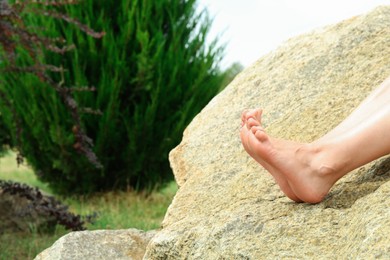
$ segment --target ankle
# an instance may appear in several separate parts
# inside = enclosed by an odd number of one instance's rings
[[[297,156],[301,161],[303,163],[308,166],[311,170],[309,171],[313,174],[321,177],[325,177],[332,174],[336,171],[336,166],[335,161],[331,157],[331,152],[328,146],[323,144],[315,143],[308,143],[310,144],[305,144],[301,146],[301,147],[297,149]]]
[[[316,144],[311,144],[313,153],[311,163],[310,165],[317,175],[321,177],[328,177],[333,176],[334,178],[337,173],[344,172],[349,160],[348,155],[344,153],[340,153],[340,149],[339,149],[333,144],[314,143]]]

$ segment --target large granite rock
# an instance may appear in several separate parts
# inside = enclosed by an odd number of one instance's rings
[[[323,202],[315,205],[294,203],[282,194],[270,175],[250,158],[243,149],[238,136],[241,112],[247,108],[262,107],[267,132],[273,136],[301,141],[310,141],[319,137],[334,127],[342,120],[379,84],[390,75],[390,6],[377,8],[370,13],[291,39],[271,53],[263,57],[243,72],[197,116],[186,130],[181,144],[170,153],[170,161],[180,188],[163,221],[163,229],[154,236],[147,248],[145,259],[361,259],[390,258],[390,158],[384,158],[360,168],[340,180]]]
[[[58,240],[49,248],[39,254],[34,260],[96,260],[100,259],[105,260],[119,260],[123,259],[130,260],[138,260],[143,258],[147,244],[156,232],[157,231],[152,231],[146,232],[135,229],[128,229],[124,230],[108,230],[86,231],[72,232],[62,237]]]

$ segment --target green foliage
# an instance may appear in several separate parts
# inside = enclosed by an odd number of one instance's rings
[[[167,0],[155,1],[125,0],[119,1],[85,0],[79,5],[62,6],[68,15],[106,34],[101,40],[93,39],[78,29],[58,19],[29,15],[26,23],[44,29],[45,36],[66,38],[67,43],[75,43],[76,49],[61,55],[45,52],[45,63],[67,68],[65,73],[49,74],[64,86],[78,86],[69,88],[79,105],[103,113],[99,114],[81,113],[82,129],[72,122],[71,111],[67,110],[57,92],[34,75],[10,73],[4,76],[0,89],[11,102],[19,117],[22,128],[20,149],[42,181],[48,182],[53,189],[62,193],[81,193],[127,187],[142,188],[152,188],[173,178],[168,161],[168,152],[179,143],[183,130],[192,119],[219,90],[224,81],[226,75],[217,68],[223,51],[216,41],[206,48],[205,40],[211,23],[205,12],[198,14],[196,10],[196,0]],[[98,169],[79,153],[81,148],[76,133],[83,129],[94,142],[93,149],[104,168]],[[0,103],[0,111],[8,128],[12,134],[13,144],[17,143],[17,129],[9,106]],[[20,49],[18,55],[20,66],[31,63]],[[96,92],[84,92],[80,87],[89,85],[95,86]]]
[[[3,118],[0,113],[0,157],[5,155],[8,149],[11,142],[11,135],[9,131],[9,130],[4,123]]]

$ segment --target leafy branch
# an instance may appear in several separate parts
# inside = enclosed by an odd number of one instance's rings
[[[84,216],[76,215],[68,211],[68,207],[50,196],[46,196],[41,193],[38,188],[33,188],[24,184],[8,181],[0,180],[0,191],[5,194],[7,193],[14,196],[18,196],[26,199],[31,202],[31,206],[41,215],[54,218],[56,224],[63,225],[66,229],[70,229],[74,231],[84,230],[86,229],[84,225],[86,222],[91,223],[96,219],[97,215],[96,213],[89,215]]]
[[[12,5],[6,0],[0,0],[0,64],[4,63],[3,72],[12,73],[30,73],[35,75],[42,81],[54,89],[59,95],[62,101],[70,112],[73,122],[72,132],[75,138],[74,149],[85,155],[88,160],[97,168],[102,168],[102,165],[93,151],[92,152],[93,143],[92,139],[87,136],[81,125],[80,112],[85,113],[100,114],[100,111],[95,111],[89,108],[80,108],[72,95],[73,91],[95,91],[95,87],[72,88],[65,86],[63,81],[57,82],[50,76],[48,72],[60,73],[63,79],[64,68],[42,62],[43,52],[45,49],[58,54],[63,54],[75,48],[73,44],[67,45],[63,38],[53,38],[42,36],[28,27],[24,22],[22,16],[28,14],[42,15],[62,20],[77,27],[88,35],[94,38],[100,38],[104,36],[104,32],[96,32],[87,26],[69,16],[58,11],[52,8],[60,6],[78,3],[73,0],[52,1],[44,0],[40,1],[35,0],[17,1]],[[17,132],[17,148],[19,152],[18,158],[22,158],[20,145],[21,143],[20,136],[23,130],[18,122],[17,114],[12,107],[12,103],[5,99],[5,95],[0,91],[0,97],[12,112]],[[25,50],[32,61],[30,66],[23,66],[17,65],[18,52],[18,48]]]

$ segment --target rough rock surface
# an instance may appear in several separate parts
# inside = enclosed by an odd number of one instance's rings
[[[264,109],[263,116],[267,132],[273,136],[301,141],[310,141],[319,137],[337,125],[378,85],[390,75],[390,6],[378,8],[369,13],[291,39],[274,51],[263,57],[243,72],[197,116],[186,130],[181,144],[170,153],[170,161],[180,188],[163,221],[163,229],[154,236],[147,248],[145,259],[361,259],[390,258],[390,158],[382,158],[347,175],[336,184],[323,202],[315,205],[294,203],[282,194],[270,175],[252,160],[243,149],[238,136],[241,112],[247,108],[260,107]]]
[[[135,229],[128,229],[124,230],[108,230],[86,231],[72,232],[62,237],[58,240],[49,248],[40,253],[34,260],[82,260],[91,259],[96,260],[100,259],[104,260],[109,259],[115,260],[126,259],[134,259],[135,260],[143,258],[147,244],[156,232],[152,231],[146,232]]]

